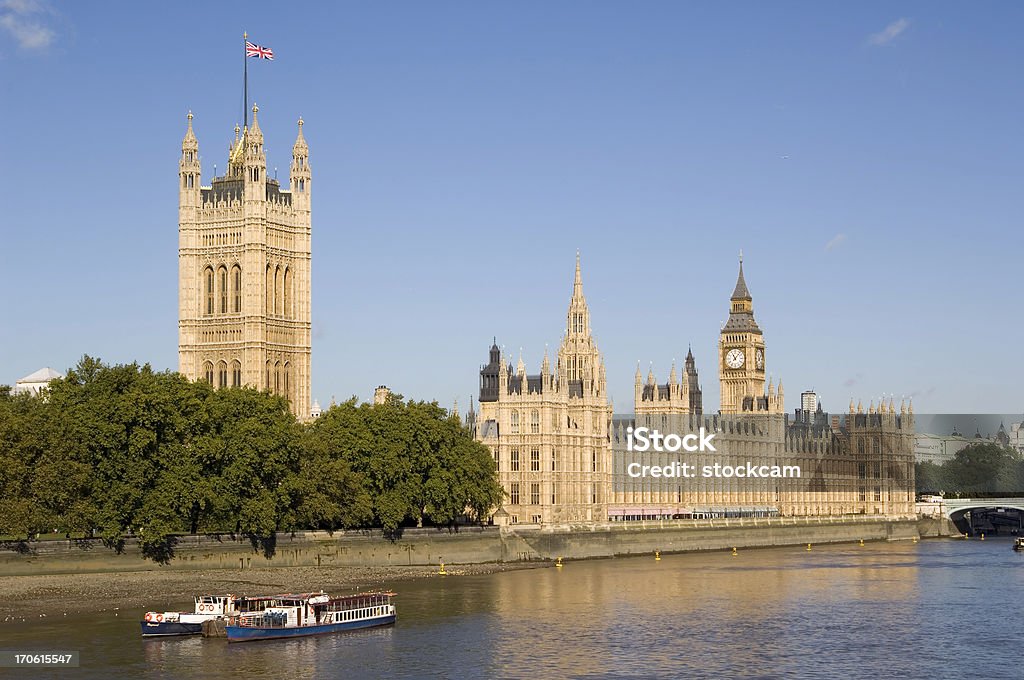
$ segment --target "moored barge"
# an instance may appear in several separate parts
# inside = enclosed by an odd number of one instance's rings
[[[393,624],[396,620],[396,608],[392,601],[395,594],[390,592],[373,592],[333,598],[321,592],[302,594],[273,596],[265,598],[249,598],[263,601],[263,607],[258,611],[244,612],[230,619],[226,627],[227,641],[232,642],[312,636]]]

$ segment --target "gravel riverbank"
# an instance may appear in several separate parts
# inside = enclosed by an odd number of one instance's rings
[[[396,581],[438,577],[436,567],[289,567],[239,570],[175,571],[154,571],[33,576],[8,576],[0,579],[0,621],[58,616],[82,612],[119,610],[134,618],[149,610],[164,610],[175,604],[186,602],[198,593],[269,594],[287,592],[307,592],[322,589],[332,594],[344,594],[360,590],[389,588]],[[447,567],[448,578],[472,574],[483,574],[544,566],[548,563],[519,564],[460,565]]]

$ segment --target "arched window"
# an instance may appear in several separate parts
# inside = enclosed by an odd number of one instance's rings
[[[220,296],[219,312],[223,314],[227,313],[228,309],[228,273],[226,267],[222,266],[218,268],[218,280]]]
[[[240,266],[235,265],[232,270],[233,289],[234,297],[234,303],[233,312],[237,314],[241,313],[242,301],[242,278]]]
[[[227,363],[224,361],[220,361],[218,364],[218,387],[223,388],[227,387],[228,383],[228,376]]]
[[[214,312],[214,272],[212,267],[207,267],[204,272],[206,301],[206,314],[211,316]]]
[[[281,363],[276,361],[274,369],[274,392],[280,394],[281,392]]]
[[[519,412],[514,409],[511,413],[511,434],[519,434]]]
[[[287,398],[291,399],[290,386],[291,383],[290,378],[290,363],[286,362],[284,365],[283,374],[283,393]]]
[[[531,413],[530,431],[534,434],[539,433],[540,425],[540,416],[538,410],[532,410]]]
[[[282,311],[281,308],[281,266],[276,266],[274,273],[274,279],[273,283],[274,287],[273,314],[280,315]]]
[[[241,387],[242,383],[241,376],[241,363],[237,360],[232,361],[232,383],[231,383],[233,387]]]
[[[266,363],[266,381],[265,386],[268,391],[272,388],[271,377],[271,364],[269,360]]]
[[[283,306],[282,313],[289,318],[293,316],[291,290],[291,279],[290,268],[286,267],[284,271],[283,284]]]
[[[266,312],[268,315],[272,313],[273,309],[273,277],[271,265],[268,263],[266,271]],[[269,387],[269,378],[268,380],[268,389]]]
[[[204,378],[206,382],[212,386],[214,383],[214,367],[211,361],[204,364]]]

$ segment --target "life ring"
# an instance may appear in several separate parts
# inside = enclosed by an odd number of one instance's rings
[[[145,620],[148,621],[152,621],[153,619],[153,615],[150,611],[145,614]]]
[[[202,604],[200,605],[199,606],[199,611],[201,612],[206,611],[206,605]]]
[[[163,615],[158,613],[158,614],[155,615],[155,621],[159,623],[163,621]]]

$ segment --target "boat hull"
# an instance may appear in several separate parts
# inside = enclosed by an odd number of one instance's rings
[[[202,633],[202,623],[163,622],[145,621],[140,622],[143,637],[161,637],[178,636],[197,635]]]
[[[238,642],[258,640],[305,637],[394,624],[396,618],[395,614],[384,616],[368,619],[330,624],[292,627],[258,627],[226,626],[226,634],[229,642]]]

